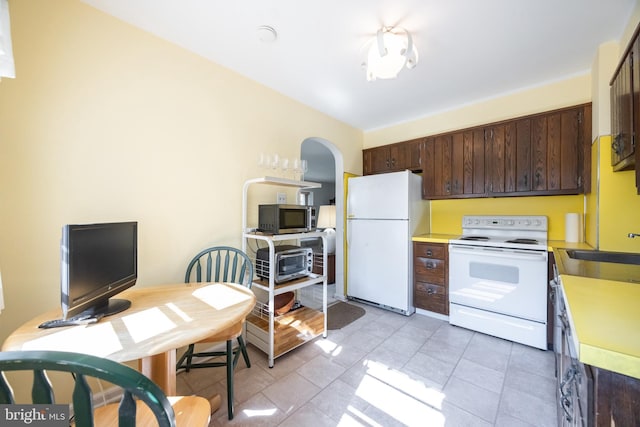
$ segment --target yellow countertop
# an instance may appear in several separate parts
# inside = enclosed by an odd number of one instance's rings
[[[593,366],[640,379],[640,291],[640,284],[567,275],[561,274],[560,276],[573,334],[580,361]]]
[[[412,240],[415,242],[438,243],[443,243],[448,244],[449,240],[456,239],[461,236],[459,235],[443,234],[431,233],[426,234],[422,234],[413,236]]]
[[[560,240],[550,240],[546,242],[548,246],[548,251],[552,251],[554,247],[555,248],[580,249],[578,250],[594,250],[594,248],[585,242],[568,242]]]

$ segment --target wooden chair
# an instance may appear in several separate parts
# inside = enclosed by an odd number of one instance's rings
[[[73,423],[78,426],[152,426],[208,426],[211,408],[208,401],[201,397],[193,396],[168,398],[156,384],[139,372],[125,365],[104,358],[78,353],[55,351],[9,351],[0,353],[0,404],[26,403],[16,402],[13,391],[4,372],[9,371],[33,371],[33,381],[31,391],[33,404],[56,404],[53,388],[46,373],[53,371],[70,372],[73,376],[74,384],[72,400],[73,408]],[[119,405],[116,403],[94,408],[92,392],[86,380],[90,377],[100,379],[122,388],[123,395]]]
[[[176,369],[184,369],[188,372],[191,368],[203,368],[227,366],[227,399],[228,419],[233,420],[233,371],[238,361],[239,355],[242,354],[247,367],[251,367],[250,361],[242,335],[244,320],[221,332],[198,342],[189,345],[187,350],[180,358],[177,363]],[[206,249],[197,254],[188,265],[185,276],[185,283],[198,282],[229,282],[244,285],[250,288],[253,278],[253,265],[250,258],[241,250],[226,246],[219,246]],[[226,351],[211,351],[195,352],[195,345],[205,343],[210,344],[226,342]],[[195,363],[192,359],[196,357],[208,358],[224,356],[224,361],[207,361]],[[234,349],[233,340],[237,340],[238,345]]]

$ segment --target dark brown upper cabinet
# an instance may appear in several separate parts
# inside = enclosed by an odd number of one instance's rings
[[[589,193],[591,180],[591,104],[585,104],[481,126],[363,150],[364,175],[408,169],[423,174],[423,199],[434,199],[576,194]]]
[[[591,104],[578,106],[501,122],[480,127],[426,138],[424,151],[423,174],[423,199],[520,196],[564,194],[577,194],[590,191],[591,137]]]
[[[401,171],[407,169],[419,173],[422,169],[422,150],[424,142],[424,138],[420,138],[403,142],[363,150],[363,174],[366,175],[390,172]]]
[[[610,82],[611,108],[611,131],[612,135],[611,154],[611,163],[614,171],[635,170],[635,179],[638,195],[640,192],[640,150],[636,148],[637,140],[640,129],[640,27],[639,24],[625,50]]]
[[[522,118],[500,123],[486,128],[485,135],[489,153],[489,167],[490,173],[488,195],[495,196],[541,195],[562,194],[577,194],[590,191],[591,115],[590,104],[574,107]]]
[[[634,109],[633,92],[634,50],[632,49],[625,57],[620,67],[612,80],[610,91],[611,97],[611,130],[612,134],[611,155],[611,164],[614,171],[619,171],[633,169],[635,165],[635,138],[633,122]],[[640,107],[636,104],[635,108]]]
[[[423,199],[449,198],[479,197],[485,194],[485,149],[484,130],[480,128],[450,134],[446,134],[427,138],[424,147],[423,189]]]

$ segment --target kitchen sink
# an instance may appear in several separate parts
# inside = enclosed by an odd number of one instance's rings
[[[640,265],[640,254],[636,253],[615,252],[591,250],[565,250],[568,256],[573,259],[588,261],[602,262],[624,264]]]

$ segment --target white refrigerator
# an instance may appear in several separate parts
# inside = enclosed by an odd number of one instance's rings
[[[414,313],[413,292],[412,236],[429,232],[428,203],[421,198],[422,180],[420,176],[407,171],[350,178],[348,182],[347,211],[347,297],[352,300],[364,302],[407,315]]]

